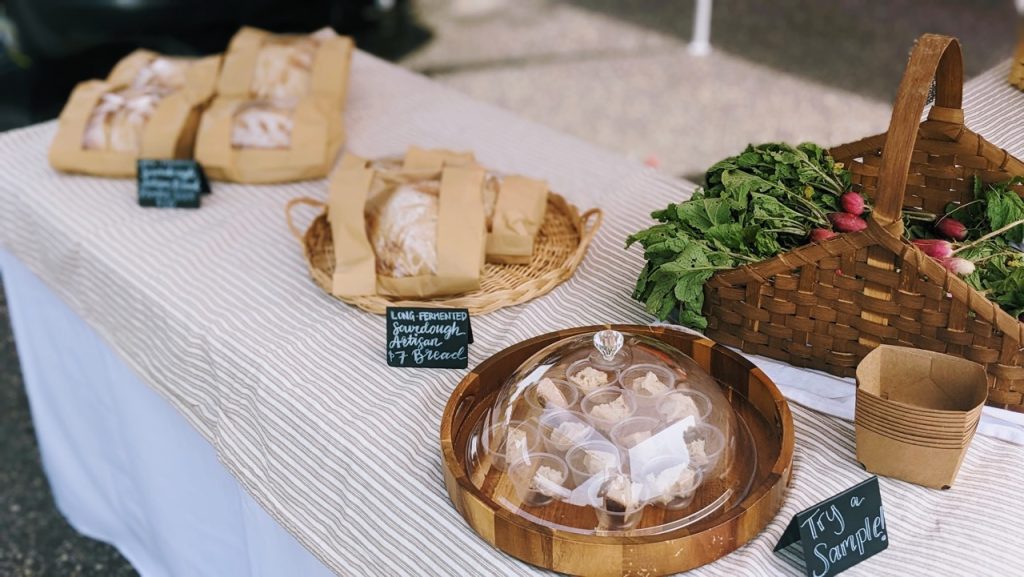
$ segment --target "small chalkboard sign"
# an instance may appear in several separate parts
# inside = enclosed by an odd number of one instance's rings
[[[886,549],[889,543],[877,476],[871,478],[797,514],[791,521],[774,550],[777,552],[795,543],[800,543],[806,575],[810,577],[820,577],[833,576]]]
[[[394,367],[446,368],[468,368],[468,346],[473,340],[469,312],[465,309],[453,309],[398,307],[388,307],[386,311],[387,333],[387,364]]]
[[[210,192],[209,183],[201,167],[196,161],[184,159],[167,160],[139,159],[137,163],[138,198],[140,206],[166,208],[199,208],[201,195]]]

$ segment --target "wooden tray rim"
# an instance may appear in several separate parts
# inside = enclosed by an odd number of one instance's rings
[[[791,470],[795,437],[791,412],[785,399],[772,380],[745,357],[704,337],[676,330],[669,327],[638,325],[595,325],[546,333],[508,347],[482,362],[467,375],[452,392],[443,412],[440,433],[443,465],[446,469],[446,480],[449,475],[465,493],[481,503],[498,518],[529,531],[538,531],[560,540],[593,544],[643,545],[685,538],[706,533],[730,524],[759,506],[765,498],[770,498],[781,481],[788,486]],[[773,398],[779,416],[782,433],[781,447],[778,458],[772,465],[770,474],[759,484],[753,487],[745,499],[722,517],[713,517],[717,523],[695,534],[689,527],[657,535],[633,536],[618,536],[588,535],[564,531],[539,525],[509,511],[488,497],[470,482],[455,455],[453,432],[459,401],[478,380],[478,371],[492,363],[502,354],[531,346],[543,341],[563,338],[609,328],[658,338],[667,331],[675,332],[684,339],[709,343],[729,357],[750,369],[750,373],[764,385]],[[744,541],[737,542],[734,549],[744,545]]]

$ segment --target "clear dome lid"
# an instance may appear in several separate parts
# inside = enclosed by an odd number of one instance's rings
[[[467,472],[473,483],[503,507],[534,522],[577,533],[645,535],[677,530],[738,502],[747,494],[757,466],[751,435],[716,381],[689,356],[656,339],[607,329],[566,338],[539,351],[518,367],[503,385],[494,402],[477,423],[467,445]]]

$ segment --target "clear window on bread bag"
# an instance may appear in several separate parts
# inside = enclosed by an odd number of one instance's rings
[[[236,111],[232,125],[231,145],[235,148],[276,149],[290,149],[294,125],[293,118],[295,108],[301,99],[310,93],[313,64],[318,46],[324,40],[336,36],[332,30],[325,29],[309,35],[295,36],[268,35],[257,53],[252,76],[250,90],[255,100],[242,106]]]
[[[108,150],[122,152],[138,153],[141,149],[142,138],[146,124],[155,111],[159,102],[164,97],[160,93],[146,89],[128,88],[107,92],[100,97],[86,125],[82,138],[82,148],[89,150]]]
[[[185,87],[189,61],[155,56],[137,71],[129,86],[109,91],[101,96],[91,114],[82,137],[82,148],[89,150],[108,150],[121,152],[138,153],[141,149],[143,134],[146,124],[153,115],[162,98]]]
[[[232,124],[231,143],[234,148],[283,149],[290,148],[292,139],[294,106],[270,101],[256,101],[240,105],[234,116]]]

